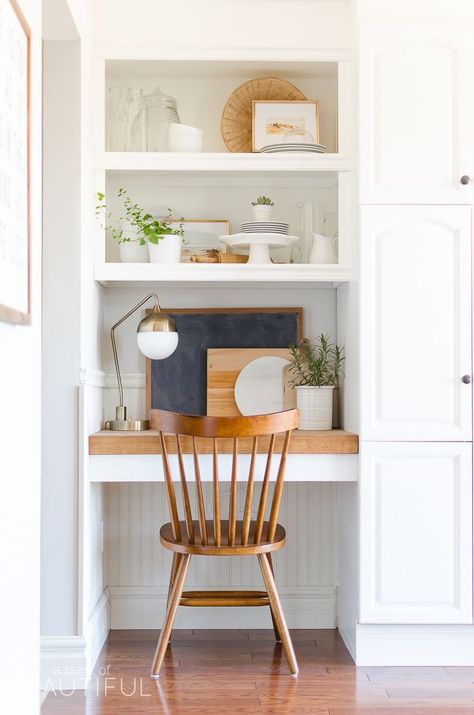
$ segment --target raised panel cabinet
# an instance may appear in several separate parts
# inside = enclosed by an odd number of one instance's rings
[[[360,37],[360,200],[361,204],[384,203],[402,204],[445,203],[469,204],[471,200],[471,183],[461,183],[461,177],[472,175],[471,134],[471,87],[470,24],[452,23],[395,23],[371,24],[361,28]]]
[[[360,623],[441,623],[472,623],[472,471],[471,445],[460,443],[413,443],[367,443],[361,449],[360,504]]]
[[[363,206],[361,210],[360,242],[361,398],[361,438],[368,441],[377,440],[409,441],[438,440],[464,441],[472,439],[471,328],[471,210],[467,206]]]

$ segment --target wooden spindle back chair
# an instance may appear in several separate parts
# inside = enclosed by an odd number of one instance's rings
[[[270,554],[285,545],[285,531],[278,521],[291,431],[298,426],[299,412],[295,409],[277,413],[247,417],[206,417],[181,415],[161,410],[153,410],[152,424],[159,432],[166,489],[171,521],[160,529],[160,540],[163,546],[173,552],[166,618],[159,639],[152,667],[152,677],[158,677],[170,637],[178,605],[189,606],[270,606],[276,639],[281,642],[292,674],[298,673],[297,663],[275,584]],[[204,591],[182,592],[191,555],[257,555],[267,591]],[[251,440],[250,466],[242,481],[247,482],[242,518],[238,519],[237,490],[239,446]],[[232,454],[228,514],[221,514],[220,491],[220,455],[230,450]],[[212,454],[212,515],[206,514],[199,454]],[[258,446],[266,455],[256,519],[252,519]],[[185,455],[192,452],[192,475],[196,485],[197,516],[194,520],[188,485]],[[273,460],[279,462],[267,521],[265,520]],[[177,455],[175,476],[169,454],[172,450]],[[181,487],[181,500],[175,492],[173,475]],[[178,501],[182,501],[182,520],[179,514]]]

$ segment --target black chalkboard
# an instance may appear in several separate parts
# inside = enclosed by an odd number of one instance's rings
[[[187,414],[206,415],[207,369],[207,348],[284,348],[302,338],[302,308],[280,308],[258,309],[191,309],[181,310],[163,309],[176,323],[179,336],[179,343],[175,353],[165,360],[147,361],[147,405],[149,409],[157,408]]]

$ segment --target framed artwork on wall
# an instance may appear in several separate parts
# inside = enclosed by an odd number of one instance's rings
[[[252,127],[253,151],[260,151],[263,147],[281,144],[288,142],[295,143],[300,142],[319,143],[319,100],[283,101],[253,100]]]
[[[30,289],[29,149],[30,75],[30,30],[15,0],[9,0],[0,5],[0,214],[0,320],[20,324],[29,324],[31,320]]]
[[[170,223],[171,228],[183,228],[184,249],[182,253],[182,261],[186,262],[189,261],[191,256],[201,254],[209,250],[226,251],[226,246],[219,240],[219,236],[228,235],[230,231],[230,223],[228,219],[184,219]]]

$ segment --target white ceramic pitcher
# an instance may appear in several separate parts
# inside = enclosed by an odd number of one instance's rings
[[[338,238],[325,236],[317,233],[312,233],[312,247],[309,259],[309,263],[332,264],[337,263],[338,259],[337,250]]]

